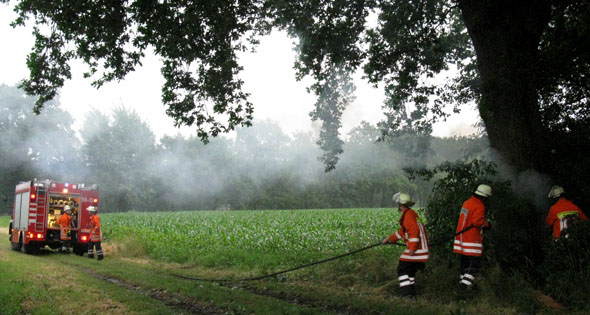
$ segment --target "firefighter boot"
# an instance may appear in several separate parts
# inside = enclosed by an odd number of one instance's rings
[[[401,290],[401,297],[407,298],[411,297],[411,286],[404,286],[400,288]]]
[[[463,301],[472,299],[474,294],[474,286],[472,285],[467,285],[463,283],[462,282],[456,292],[456,298],[459,300],[463,300]]]
[[[416,296],[416,292],[415,285],[411,285],[409,286],[408,287],[409,293],[408,297],[413,298],[417,297]]]

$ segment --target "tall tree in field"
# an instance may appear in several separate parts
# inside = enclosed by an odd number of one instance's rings
[[[111,118],[97,111],[91,112],[86,118],[81,133],[83,139],[82,154],[87,171],[86,182],[98,184],[105,201],[104,208],[109,211],[136,210],[150,210],[150,206],[157,206],[153,201],[157,196],[158,185],[154,182],[159,174],[152,174],[153,166],[153,160],[156,154],[155,136],[146,123],[141,120],[137,113],[123,108],[118,108],[113,111]]]
[[[30,108],[34,105],[35,99],[31,97],[27,97],[23,91],[15,87],[0,85],[0,175],[0,197],[3,195],[14,196],[14,188],[19,181],[50,178],[56,180],[77,180],[78,160],[77,150],[79,143],[71,126],[73,121],[72,117],[54,102],[47,103],[45,115],[38,116],[31,113]]]
[[[584,0],[288,0],[159,1],[155,0],[116,1],[93,0],[64,1],[19,0],[16,5],[20,16],[14,24],[24,24],[31,18],[35,26],[36,43],[28,59],[30,77],[21,83],[27,92],[39,96],[35,111],[40,111],[44,103],[54,97],[70,74],[69,60],[79,58],[89,65],[87,76],[94,78],[97,87],[108,81],[122,79],[138,65],[149,46],[164,60],[162,71],[166,81],[162,89],[162,100],[177,124],[196,125],[202,140],[252,122],[253,107],[239,77],[240,67],[236,53],[254,46],[257,38],[275,28],[286,30],[296,39],[299,57],[295,64],[298,78],[309,75],[316,79],[310,90],[318,96],[312,118],[324,121],[319,145],[327,152],[322,156],[328,169],[333,168],[342,149],[339,131],[341,113],[354,96],[349,74],[362,67],[371,83],[384,85],[388,99],[383,106],[388,118],[381,125],[385,133],[407,130],[429,133],[432,123],[447,116],[446,106],[456,110],[472,101],[476,101],[492,146],[517,170],[533,169],[556,173],[549,165],[555,158],[587,145],[587,140],[579,135],[589,124],[588,106],[590,54],[590,3]],[[441,84],[432,78],[450,69],[456,69],[456,76]],[[554,139],[573,136],[577,141],[565,148]],[[369,23],[374,15],[378,23]]]

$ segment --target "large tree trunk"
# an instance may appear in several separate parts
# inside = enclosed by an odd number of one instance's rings
[[[491,146],[500,153],[507,163],[519,171],[528,169],[543,170],[543,160],[546,155],[546,149],[543,143],[543,133],[536,87],[537,51],[541,36],[550,19],[551,7],[548,1],[540,0],[527,1],[517,0],[465,0],[458,3],[476,52],[478,69],[482,82],[482,97],[479,104],[479,110],[486,127]]]

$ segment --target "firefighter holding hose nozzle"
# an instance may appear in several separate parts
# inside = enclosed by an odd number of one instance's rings
[[[418,270],[424,269],[425,265],[429,258],[428,240],[426,230],[418,215],[411,207],[415,204],[409,195],[404,193],[396,193],[393,197],[393,202],[397,204],[399,212],[402,212],[399,223],[401,228],[390,236],[382,241],[382,244],[394,243],[402,238],[406,246],[400,257],[397,270],[399,283],[402,296],[407,297],[415,297],[415,276]]]
[[[472,197],[463,203],[460,213],[457,229],[457,233],[455,237],[453,251],[460,255],[460,266],[461,270],[460,277],[460,288],[464,290],[469,290],[473,289],[475,277],[479,271],[480,265],[480,261],[483,251],[483,230],[487,230],[491,227],[490,223],[485,220],[485,206],[484,202],[492,195],[492,190],[489,185],[481,184],[477,188]]]
[[[60,228],[60,235],[61,247],[60,252],[69,254],[69,250],[71,238],[71,210],[67,204],[64,208],[64,213],[55,221],[59,224]]]
[[[100,260],[104,259],[103,251],[101,245],[102,237],[100,221],[99,217],[97,214],[97,210],[95,206],[90,206],[86,209],[89,211],[91,219],[91,228],[90,241],[88,249],[88,258],[93,259],[94,257],[94,248],[96,248],[97,259]]]

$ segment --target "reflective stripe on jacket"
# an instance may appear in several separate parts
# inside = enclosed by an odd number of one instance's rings
[[[60,240],[71,240],[71,235],[67,232],[71,230],[70,229],[71,221],[71,217],[65,213],[58,218],[56,222],[60,225]]]
[[[569,200],[565,198],[560,198],[550,209],[549,213],[546,219],[547,226],[553,227],[553,238],[556,239],[560,237],[563,230],[567,228],[568,222],[572,219],[569,219],[573,216],[577,216],[581,220],[588,220],[588,219],[578,206]]]
[[[489,226],[489,224],[485,219],[485,204],[478,198],[474,196],[464,202],[462,207],[456,232],[458,233],[471,226],[473,227],[460,234],[455,237],[453,251],[460,254],[468,256],[482,256],[483,250],[483,244],[482,227]]]
[[[97,214],[96,214],[92,217],[91,221],[92,231],[91,229],[90,241],[93,242],[98,242],[102,241],[102,236],[101,229],[100,220]]]
[[[399,259],[400,261],[419,262],[426,262],[429,258],[429,252],[427,234],[424,225],[414,210],[410,209],[406,209],[402,214],[399,224],[401,225],[400,229],[389,237],[389,241],[393,243],[402,238],[406,244],[406,248]],[[409,254],[410,251],[415,251],[414,255]]]

